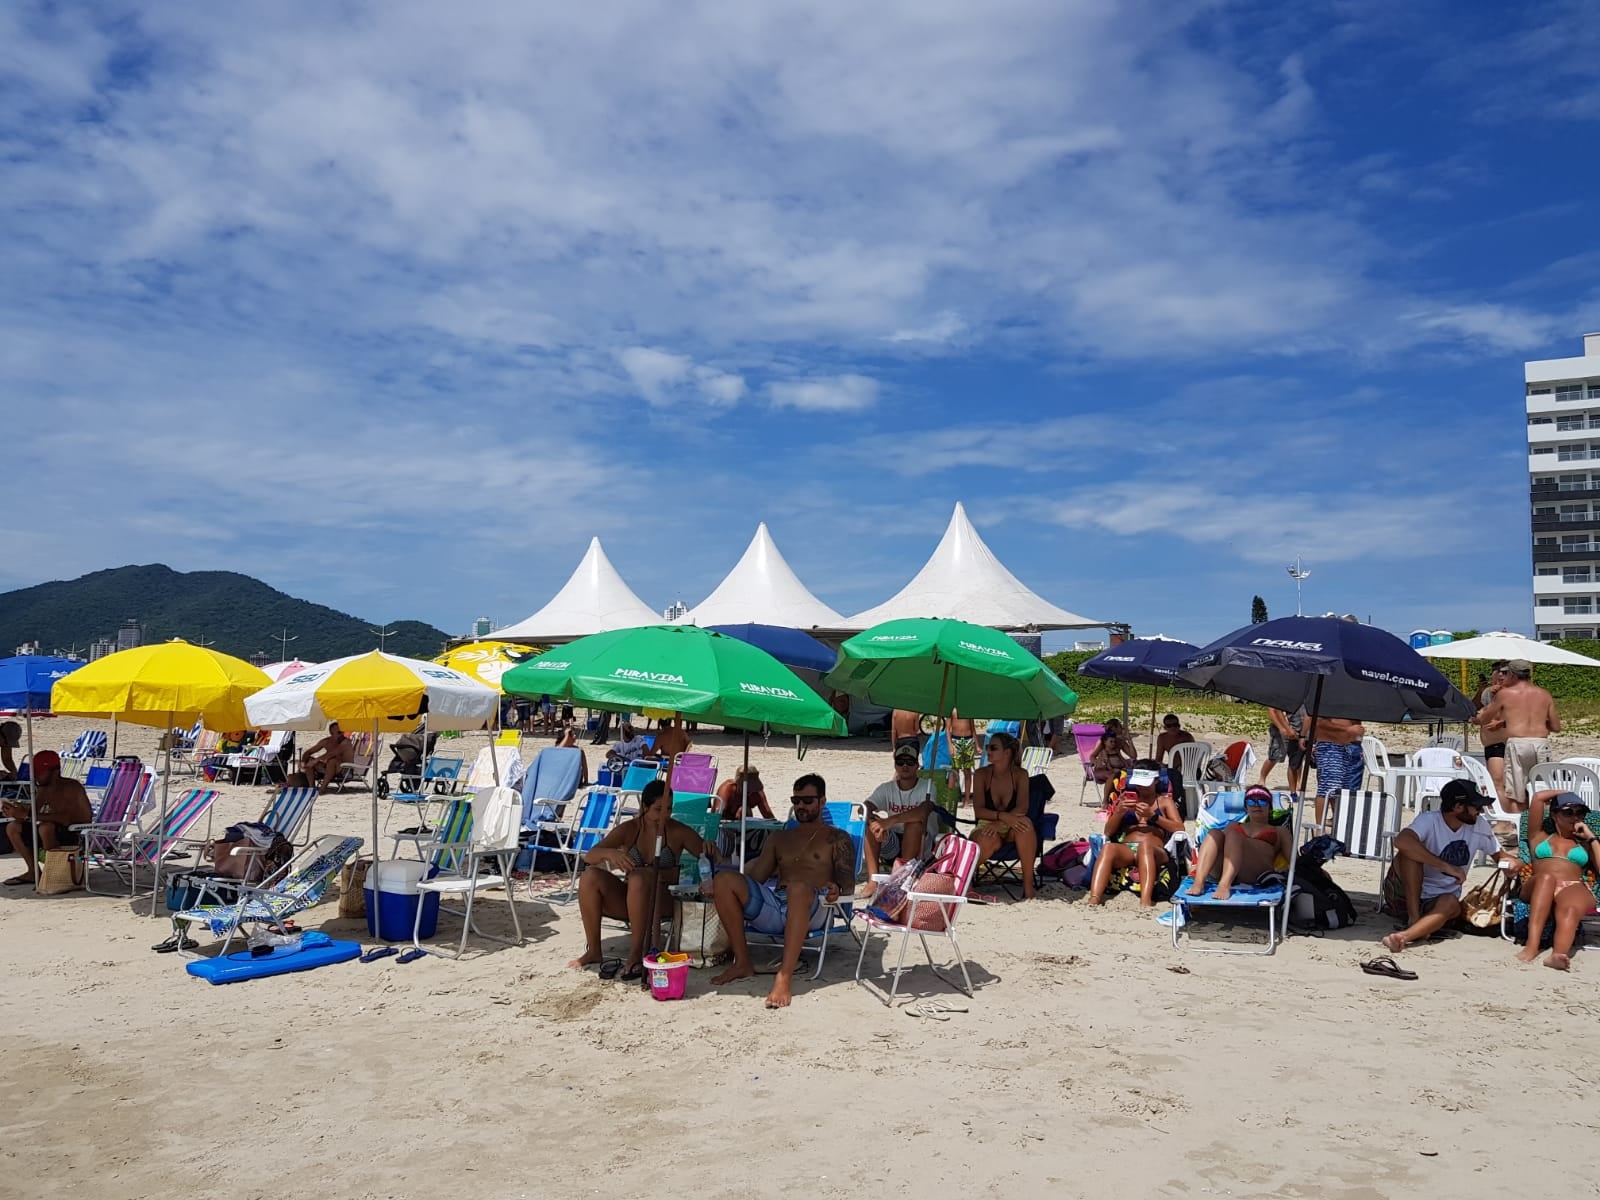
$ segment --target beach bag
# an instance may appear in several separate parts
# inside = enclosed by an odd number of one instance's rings
[[[928,860],[918,858],[897,861],[888,879],[879,888],[870,907],[884,919],[896,923],[901,922],[904,912],[908,906],[907,893],[913,890],[926,867]]]
[[[1069,870],[1085,865],[1090,853],[1090,843],[1088,839],[1079,839],[1060,843],[1045,853],[1041,861],[1041,873],[1063,877]]]
[[[1303,851],[1295,863],[1295,890],[1290,902],[1289,919],[1291,925],[1304,930],[1320,931],[1344,928],[1356,923],[1357,912],[1347,893],[1329,876],[1319,863],[1311,861]]]
[[[682,913],[679,940],[684,949],[691,952],[698,947],[702,961],[708,962],[718,959],[727,954],[731,948],[729,937],[719,918],[713,902],[684,901],[681,906]]]
[[[84,868],[81,854],[74,850],[61,849],[46,851],[39,879],[34,887],[38,895],[50,895],[63,894],[83,888]]]
[[[921,931],[944,932],[948,927],[947,906],[936,902],[919,899],[914,901],[908,898],[903,903],[901,913],[897,918],[904,921],[908,928]],[[914,890],[919,894],[931,894],[943,896],[953,896],[957,893],[959,882],[956,876],[939,872],[925,871],[918,878]]]
[[[1461,901],[1462,910],[1459,922],[1463,927],[1473,932],[1498,933],[1505,900],[1511,888],[1512,872],[1504,870],[1496,870],[1488,879],[1466,892]]]
[[[366,917],[365,898],[365,879],[371,866],[371,860],[358,859],[344,865],[340,874],[340,893],[337,912],[341,918],[361,919]]]

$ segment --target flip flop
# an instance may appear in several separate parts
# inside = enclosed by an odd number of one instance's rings
[[[632,982],[638,980],[643,980],[645,976],[642,966],[636,965],[621,973],[620,979],[625,982]]]
[[[964,1013],[970,1010],[967,1005],[949,1001],[941,998],[930,998],[910,1005],[904,1010],[909,1016],[920,1017],[943,1022],[948,1021],[952,1013]]]
[[[399,953],[398,948],[393,946],[380,946],[367,951],[360,956],[360,961],[364,963],[370,963],[386,957],[393,956]]]
[[[418,948],[413,948],[398,955],[396,959],[397,963],[406,964],[413,962],[427,955],[428,951]]]
[[[22,874],[3,881],[5,886],[21,886],[35,883],[34,877],[28,874]]]
[[[1418,979],[1417,973],[1400,968],[1391,957],[1383,956],[1360,964],[1360,969],[1367,974],[1409,981]]]
[[[618,958],[607,958],[602,960],[598,973],[600,979],[608,981],[615,980],[622,968],[622,960]]]
[[[181,950],[192,950],[198,948],[198,942],[194,939],[175,933],[166,940],[151,947],[154,952],[162,954],[172,953]]]

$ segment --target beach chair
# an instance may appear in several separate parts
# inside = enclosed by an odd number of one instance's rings
[[[1379,863],[1379,896],[1393,855],[1393,841],[1400,830],[1398,798],[1386,792],[1342,790],[1329,795],[1326,799],[1332,810],[1329,816],[1329,831],[1333,837],[1344,844],[1349,857]]]
[[[823,902],[823,924],[817,929],[808,932],[801,954],[816,952],[818,956],[816,969],[811,978],[819,978],[824,966],[830,938],[833,933],[844,932],[859,944],[860,940],[851,924],[855,911],[855,897],[849,892],[841,892],[837,900],[831,904]],[[854,876],[860,878],[863,858],[866,817],[866,806],[859,802],[826,801],[819,818],[825,824],[844,829],[850,836],[854,849],[855,865]],[[783,948],[782,934],[768,935],[746,928],[747,944]],[[796,824],[791,814],[787,826],[793,828]]]
[[[93,892],[91,867],[108,869],[128,884],[130,899],[137,891],[137,877],[140,867],[151,870],[155,890],[159,893],[161,874],[170,861],[204,845],[206,840],[184,837],[201,817],[208,813],[218,794],[214,789],[193,788],[185,791],[169,802],[164,826],[160,823],[159,810],[146,810],[152,820],[140,823],[137,829],[124,830],[114,842],[97,840],[92,851],[84,848],[85,889]]]
[[[1035,868],[1036,881],[1046,846],[1056,839],[1059,821],[1058,814],[1045,812],[1046,807],[1056,792],[1052,783],[1045,775],[1030,777],[1028,817],[1034,828],[1038,846]],[[994,855],[976,868],[973,885],[999,885],[1014,899],[1019,895],[1022,882],[1019,851],[1013,841],[1007,840]],[[977,819],[958,815],[953,819],[958,832],[962,826],[976,827],[980,823]]]
[[[947,835],[940,843],[926,873],[948,876],[953,881],[950,893],[911,891],[911,908],[900,921],[892,921],[874,907],[858,907],[853,916],[863,924],[855,978],[860,984],[867,946],[874,932],[891,939],[898,935],[900,944],[890,990],[880,998],[887,1005],[893,1005],[903,974],[911,969],[904,965],[905,952],[911,936],[917,934],[934,976],[972,997],[974,992],[956,933],[959,915],[963,911],[979,854],[977,843],[957,834]],[[929,936],[944,937],[950,944],[965,987],[946,976],[935,962],[928,942]],[[873,875],[874,882],[883,882],[888,876]],[[889,942],[885,942],[885,960]]]
[[[419,859],[426,862],[430,848],[441,846],[460,846],[471,838],[473,809],[471,796],[461,796],[448,800],[434,828],[413,833],[401,833],[390,835],[394,844],[393,857],[400,858],[402,845],[409,843]],[[440,858],[446,851],[438,850],[432,865],[437,870],[453,870],[458,865],[453,858]]]
[[[319,794],[316,788],[283,788],[271,799],[259,820],[298,848],[310,842],[310,829],[315,803]]]
[[[422,892],[464,897],[465,905],[460,911],[441,906],[441,912],[450,912],[463,918],[461,937],[452,958],[462,958],[469,934],[509,945],[522,945],[524,941],[511,882],[512,861],[518,849],[521,830],[522,797],[516,789],[502,786],[480,794],[469,804],[477,810],[465,835],[452,837],[442,828],[438,839],[424,845],[424,852],[431,850],[436,864],[449,864],[417,885]],[[479,929],[472,915],[478,892],[498,887],[505,889],[515,937],[507,940]],[[421,951],[420,934],[423,905],[418,903],[413,930],[413,947]]]
[[[1101,800],[1091,763],[1091,758],[1105,731],[1104,725],[1096,724],[1073,724],[1070,729],[1084,776],[1080,794],[1080,805],[1084,804],[1083,796],[1086,791],[1093,790],[1094,794],[1089,806],[1098,807]]]
[[[74,759],[85,760],[106,758],[108,746],[108,735],[102,730],[84,730],[69,747],[61,752],[60,756],[63,760]]]
[[[576,899],[578,875],[583,866],[583,856],[610,832],[619,819],[620,795],[616,790],[596,787],[590,789],[568,820],[552,819],[538,822],[533,830],[537,848],[557,855],[567,861],[569,884],[565,898],[559,902],[551,898],[551,903],[569,903]]]
[[[1021,756],[1021,764],[1031,777],[1045,775],[1053,759],[1053,753],[1048,747],[1038,746],[1029,746],[1024,749]]]
[[[1516,798],[1525,802],[1537,791],[1551,789],[1576,792],[1591,809],[1600,809],[1600,775],[1590,768],[1569,762],[1539,762],[1529,771],[1526,795]]]
[[[496,736],[493,744],[497,747],[505,747],[520,751],[523,736],[520,730],[514,729],[503,729]]]
[[[265,742],[259,743],[244,751],[227,755],[216,773],[231,772],[233,782],[242,784],[244,773],[250,772],[252,784],[259,783],[260,772],[276,762],[290,733],[286,730],[272,730]]]
[[[332,781],[337,790],[343,793],[346,783],[369,783],[374,759],[381,748],[380,741],[375,741],[371,732],[359,731],[350,735],[354,750],[353,760],[341,765]]]
[[[1172,762],[1168,774],[1176,774],[1180,780],[1184,798],[1182,803],[1183,815],[1187,820],[1191,813],[1197,814],[1206,801],[1206,776],[1207,768],[1215,753],[1211,743],[1197,740],[1177,745],[1172,752]]]
[[[1466,740],[1463,735],[1454,733],[1439,733],[1430,737],[1424,747],[1444,747],[1461,754],[1466,752]]]
[[[647,783],[661,776],[662,764],[654,760],[640,759],[628,764],[621,783],[617,789],[618,813],[622,815],[637,813],[640,794]]]
[[[718,772],[716,755],[686,752],[678,755],[674,761],[669,781],[674,794],[683,793],[708,796],[715,791]]]
[[[1215,898],[1215,881],[1207,880],[1201,894],[1189,895],[1187,881],[1180,883],[1170,899],[1170,908],[1163,921],[1168,926],[1174,948],[1180,947],[1180,935],[1192,925],[1197,914],[1213,915],[1221,910],[1245,909],[1263,912],[1267,919],[1267,940],[1264,947],[1251,949],[1222,945],[1201,945],[1190,939],[1191,949],[1202,953],[1271,955],[1286,933],[1297,855],[1292,852],[1283,880],[1264,884],[1245,885],[1236,883],[1225,901]],[[1217,831],[1244,816],[1244,791],[1226,790],[1209,796],[1198,818],[1196,848],[1208,836],[1216,836]],[[1303,814],[1303,796],[1299,793],[1274,793],[1274,804],[1285,801],[1288,813],[1280,819],[1291,824],[1290,846],[1299,847]]]
[[[1386,745],[1376,736],[1369,734],[1363,737],[1361,743],[1365,774],[1368,779],[1386,783],[1392,764]],[[1311,745],[1306,746],[1308,760],[1311,758]],[[1308,761],[1308,768],[1314,766],[1314,761]]]
[[[442,802],[455,791],[459,783],[464,760],[458,756],[433,755],[428,757],[421,775],[408,777],[416,789],[390,793],[390,806],[385,818],[385,830],[398,806],[409,807],[417,813],[419,822],[426,826],[426,810],[429,805]]]
[[[171,761],[175,767],[180,767],[186,770],[192,775],[198,776],[205,761],[216,753],[217,747],[221,739],[221,734],[203,728],[189,745],[175,747],[171,753]]]
[[[259,924],[281,927],[284,919],[318,905],[335,875],[353,858],[362,845],[362,838],[326,834],[305,847],[270,879],[255,885],[239,885],[239,899],[233,903],[199,904],[171,915],[175,934],[181,939],[196,925],[205,927],[213,936],[225,939],[219,953],[224,956],[241,926]]]
[[[566,806],[577,793],[584,764],[583,751],[577,747],[549,746],[540,751],[528,768],[522,783],[523,811],[522,825],[525,830],[534,830],[539,822],[559,819]]]

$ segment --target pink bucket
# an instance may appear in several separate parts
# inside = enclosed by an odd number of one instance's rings
[[[646,956],[643,963],[648,975],[651,994],[657,1001],[677,1000],[685,997],[690,964],[687,958],[679,962],[660,962],[653,956]]]

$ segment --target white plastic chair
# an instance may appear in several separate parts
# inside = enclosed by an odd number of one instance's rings
[[[1543,762],[1537,764],[1529,771],[1527,796],[1520,798],[1526,801],[1534,792],[1550,789],[1577,792],[1591,809],[1600,808],[1600,773],[1587,767],[1568,762]]]
[[[1392,765],[1387,747],[1380,739],[1370,734],[1363,737],[1361,744],[1363,754],[1366,778],[1370,780],[1385,780]]]
[[[1197,812],[1203,805],[1206,789],[1205,771],[1215,751],[1210,742],[1198,741],[1177,745],[1172,752],[1172,768],[1180,774],[1184,782],[1187,804],[1187,795],[1191,788],[1195,796],[1193,810]]]
[[[1445,784],[1454,778],[1467,778],[1462,755],[1459,751],[1443,746],[1427,746],[1409,756],[1408,766],[1439,771],[1436,775],[1410,777],[1406,780],[1410,785],[1409,794],[1402,789],[1408,807],[1424,809],[1429,799],[1438,797]]]
[[[1466,753],[1466,740],[1463,735],[1452,733],[1440,733],[1431,737],[1425,744],[1425,748],[1438,747],[1443,747],[1451,749],[1459,753]]]
[[[519,791],[503,786],[479,793],[473,800],[473,827],[468,841],[456,843],[435,841],[425,848],[454,863],[453,868],[418,883],[419,891],[465,896],[465,907],[459,914],[463,921],[461,938],[452,958],[463,957],[469,933],[503,944],[523,945],[524,939],[510,881],[513,860],[517,852],[521,832],[522,800]],[[504,888],[516,939],[512,941],[479,930],[472,917],[477,892],[496,887]],[[413,927],[413,947],[423,951],[419,938],[423,905],[419,901]]]

